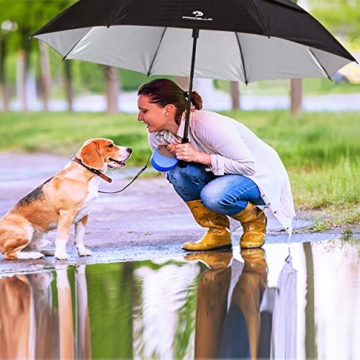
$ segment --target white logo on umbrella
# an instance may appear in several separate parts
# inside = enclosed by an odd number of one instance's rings
[[[195,16],[182,16],[182,19],[198,20],[201,21],[213,21],[213,19],[211,18],[203,18],[204,13],[201,11],[197,10],[192,12],[192,14]]]
[[[195,17],[202,17],[204,15],[203,12],[199,11],[193,11],[193,15],[195,15]]]

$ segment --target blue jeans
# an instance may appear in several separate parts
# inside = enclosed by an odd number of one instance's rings
[[[203,205],[214,212],[230,216],[235,215],[245,209],[249,201],[257,205],[265,205],[260,193],[258,186],[250,179],[245,176],[236,174],[226,174],[222,176],[217,176],[212,173],[205,170],[206,166],[198,163],[187,163],[185,168],[177,166],[173,169],[167,172],[167,177],[169,181],[173,186],[178,195],[186,202],[200,199]]]

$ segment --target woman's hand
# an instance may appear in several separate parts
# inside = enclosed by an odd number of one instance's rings
[[[171,152],[172,154],[176,154],[176,145],[178,144],[173,143],[169,143],[171,144],[167,145],[167,150]]]
[[[183,143],[180,144],[171,144],[167,146],[168,150],[176,155],[177,159],[187,162],[194,162],[203,164],[211,166],[211,155],[197,150],[190,144],[192,143],[187,143],[181,144]]]

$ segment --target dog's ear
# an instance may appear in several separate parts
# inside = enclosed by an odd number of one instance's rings
[[[92,141],[82,147],[79,151],[77,155],[77,157],[81,160],[83,164],[89,167],[97,169],[101,169],[104,165],[104,160],[98,149],[97,143],[94,141]]]

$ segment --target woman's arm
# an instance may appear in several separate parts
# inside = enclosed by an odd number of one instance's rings
[[[255,171],[255,160],[244,140],[245,137],[251,137],[255,142],[257,137],[247,128],[234,120],[218,114],[210,112],[200,113],[193,123],[193,134],[201,145],[202,149],[210,155],[210,163],[208,163],[210,170],[216,175],[222,175],[226,173],[249,175],[253,175]]]

